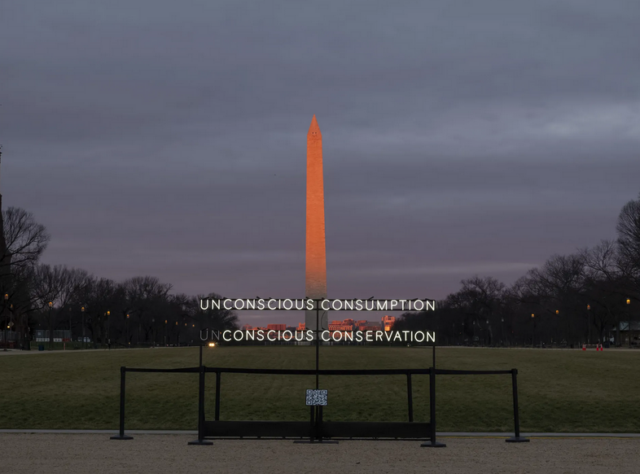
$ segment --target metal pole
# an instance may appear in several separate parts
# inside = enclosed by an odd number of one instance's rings
[[[517,390],[517,369],[512,369],[512,383],[513,395],[514,417],[514,428],[515,436],[507,439],[506,442],[529,442],[529,439],[524,438],[520,436],[519,419],[518,401]]]
[[[220,404],[221,378],[221,374],[218,370],[216,373],[216,381],[215,404],[215,412],[214,417],[215,415],[215,421],[219,421],[220,415]]]
[[[199,351],[199,367],[202,367],[203,348],[203,346],[202,341],[200,344]]]
[[[320,310],[318,301],[316,301],[316,306],[317,304],[316,311],[316,385],[315,389],[319,391],[319,345],[320,339],[319,341],[320,336],[319,325],[319,312]]]
[[[205,434],[204,431],[205,418],[204,411],[205,380],[205,367],[201,365],[199,373],[199,392],[198,415],[198,439],[195,441],[188,442],[188,445],[212,445],[213,443],[204,439]]]
[[[413,409],[412,388],[412,380],[411,373],[407,373],[407,383],[408,405],[408,410],[409,422],[413,422]]]
[[[121,370],[121,378],[120,401],[120,420],[119,435],[110,437],[110,439],[115,440],[129,440],[134,439],[130,436],[125,436],[124,432],[125,428],[125,383],[126,367],[122,366],[120,370]]]
[[[431,367],[429,375],[430,377],[430,417],[431,437],[430,442],[421,443],[421,447],[446,447],[446,445],[442,443],[438,443],[436,440],[436,401],[435,396],[436,392],[435,389],[436,371],[434,367]]]

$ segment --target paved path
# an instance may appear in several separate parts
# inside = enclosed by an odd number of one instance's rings
[[[517,473],[535,474],[559,473],[600,474],[605,473],[630,474],[639,472],[640,462],[637,454],[640,449],[640,439],[534,439],[529,443],[509,444],[497,439],[446,438],[447,447],[441,449],[421,448],[417,441],[343,441],[338,444],[296,444],[286,440],[216,440],[212,446],[186,446],[193,437],[189,435],[140,435],[130,441],[113,441],[103,434],[5,434],[0,434],[2,450],[2,473],[31,474],[35,473],[60,474],[154,473],[189,474],[204,472],[227,473],[303,474],[328,473],[430,473],[446,474]]]
[[[640,433],[546,433],[522,433],[521,436],[529,438],[635,438],[640,438]],[[118,433],[118,430],[58,430],[36,429],[0,429],[0,434],[101,434],[106,436],[110,436]],[[436,437],[481,438],[507,438],[513,436],[513,433],[493,432],[438,432]],[[133,436],[140,435],[187,435],[192,436],[197,435],[197,430],[127,430],[126,434]]]

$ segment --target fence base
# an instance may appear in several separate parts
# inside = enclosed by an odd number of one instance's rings
[[[118,435],[110,437],[111,440],[132,440],[133,438],[134,437],[123,435]]]
[[[439,448],[446,447],[446,444],[433,441],[429,442],[426,442],[421,444],[420,447],[426,447]]]
[[[322,439],[318,440],[319,439],[310,440],[306,439],[308,440],[296,440],[292,443],[297,444],[339,444],[339,441]]]
[[[188,445],[213,445],[213,443],[212,441],[204,440],[194,440],[196,441],[192,441],[188,442]]]
[[[514,436],[505,440],[505,442],[510,443],[516,443],[529,442],[530,440],[526,438],[518,436]]]

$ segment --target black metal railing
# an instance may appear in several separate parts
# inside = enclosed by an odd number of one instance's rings
[[[205,439],[212,437],[269,437],[300,438],[309,437],[310,442],[321,442],[327,438],[413,438],[430,439],[421,446],[437,447],[445,445],[436,442],[436,375],[501,375],[510,374],[512,378],[514,421],[515,436],[506,440],[510,442],[523,442],[528,440],[520,436],[517,390],[517,369],[494,371],[481,371],[434,369],[327,369],[329,370],[227,368],[199,366],[199,367],[168,369],[134,368],[121,367],[120,420],[119,434],[111,439],[133,439],[125,434],[125,384],[127,372],[154,373],[199,373],[198,440],[189,444],[211,444]],[[408,422],[355,422],[323,421],[323,407],[310,407],[310,422],[300,421],[220,421],[220,414],[222,373],[237,374],[341,376],[368,376],[405,375],[407,382],[407,400]],[[414,422],[412,378],[415,375],[429,375],[429,398],[430,418],[429,422]],[[214,421],[205,420],[205,373],[215,373],[216,378]]]

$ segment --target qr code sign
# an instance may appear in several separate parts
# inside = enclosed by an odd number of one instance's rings
[[[306,406],[327,406],[328,392],[327,390],[318,390],[306,389]]]

